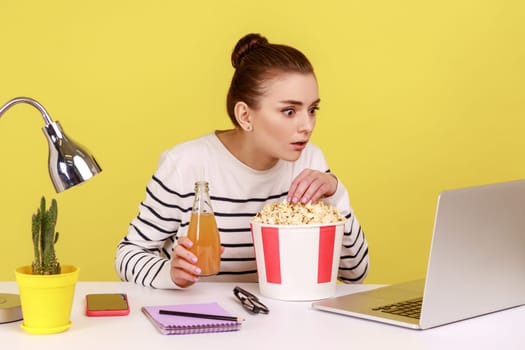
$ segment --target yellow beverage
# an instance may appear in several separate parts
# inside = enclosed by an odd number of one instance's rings
[[[219,272],[220,264],[220,239],[215,217],[213,213],[192,213],[187,236],[194,243],[190,251],[197,256],[198,260],[196,265],[201,269],[201,276],[207,276],[216,274]]]

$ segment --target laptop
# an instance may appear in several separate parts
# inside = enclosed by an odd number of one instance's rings
[[[316,309],[416,329],[427,329],[511,308],[525,304],[525,179],[507,182],[443,191],[438,198],[431,246],[425,279],[406,282],[357,293],[320,300],[312,303],[312,307]]]

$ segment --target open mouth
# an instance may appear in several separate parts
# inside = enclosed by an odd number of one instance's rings
[[[292,145],[293,146],[295,150],[301,150],[305,148],[306,147],[307,141],[300,141],[298,142],[293,142]]]
[[[293,145],[302,146],[306,145],[307,141],[300,141],[298,142],[294,142],[292,143]]]

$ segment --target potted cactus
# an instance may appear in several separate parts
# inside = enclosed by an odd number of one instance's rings
[[[34,259],[31,265],[23,266],[16,269],[16,280],[19,287],[23,319],[22,327],[27,333],[40,334],[58,333],[67,330],[71,325],[70,316],[75,287],[78,277],[79,268],[71,265],[61,266],[56,257],[55,245],[59,236],[55,230],[58,214],[58,208],[56,200],[52,199],[50,207],[46,209],[46,198],[42,197],[37,211],[33,214],[31,228],[34,253]]]

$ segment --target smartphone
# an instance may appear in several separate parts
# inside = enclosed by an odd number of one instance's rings
[[[103,293],[99,294],[86,294],[86,316],[124,316],[129,314],[130,310],[127,295],[122,293]]]

